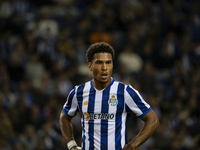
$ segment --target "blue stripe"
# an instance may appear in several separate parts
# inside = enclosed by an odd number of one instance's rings
[[[146,115],[151,109],[151,107],[148,109],[141,115],[138,117],[140,118]]]
[[[95,96],[96,92],[92,86],[90,89],[89,97],[88,110],[87,112],[90,114],[90,113],[94,113],[95,100]],[[89,123],[89,143],[90,141],[89,146],[89,150],[94,150],[94,120],[92,119],[93,120],[89,120],[88,125]]]
[[[77,90],[77,100],[79,107],[80,110],[83,115],[82,110],[83,96],[83,90],[85,86],[85,84],[83,84],[79,86]]]
[[[82,109],[83,95],[83,90],[85,86],[85,84],[83,84],[79,86],[77,90],[77,99],[79,107],[81,113],[84,114],[82,113]],[[82,140],[82,150],[85,150],[85,140],[86,136],[85,138],[84,120],[83,119],[82,126],[83,131]]]
[[[126,124],[125,131],[125,144],[128,144],[129,140],[128,142],[128,132],[130,119],[130,113],[127,113],[126,123],[124,124]]]
[[[108,120],[104,119],[102,119],[101,122],[101,150],[107,150],[108,148]],[[109,110],[108,103],[110,90],[110,86],[108,87],[103,91],[102,102],[102,106],[101,113],[107,114]]]
[[[117,108],[116,119],[115,123],[116,121],[115,130],[115,150],[120,150],[122,149],[121,140],[121,135],[122,125],[121,127],[122,123],[122,115],[124,108],[124,84],[120,83],[119,82],[117,93],[117,97],[118,103]]]
[[[75,92],[75,89],[77,88],[74,88],[69,95],[68,100],[68,104],[67,105],[71,106],[72,100],[74,96]]]
[[[138,94],[131,88],[130,87],[129,85],[127,88],[127,91],[131,97],[138,107],[143,113],[147,113],[145,112],[150,111],[145,105],[142,101]]]

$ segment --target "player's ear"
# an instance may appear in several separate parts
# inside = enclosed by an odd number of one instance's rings
[[[92,63],[90,62],[89,61],[88,66],[89,70],[92,71]]]

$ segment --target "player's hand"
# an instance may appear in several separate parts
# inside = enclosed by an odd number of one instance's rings
[[[71,150],[82,150],[82,148],[78,146],[75,146],[70,149]]]

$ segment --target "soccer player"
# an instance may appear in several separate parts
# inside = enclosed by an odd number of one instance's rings
[[[102,42],[97,42],[99,43],[92,44],[87,51],[86,55],[88,63],[88,69],[92,72],[93,76],[92,80],[80,85],[76,86],[69,94],[66,102],[60,115],[60,126],[62,134],[66,141],[69,150],[134,150],[147,140],[151,135],[155,132],[159,125],[159,121],[157,117],[151,108],[149,104],[146,103],[137,90],[134,89],[131,85],[127,85],[121,82],[115,80],[111,77],[113,68],[113,61],[115,54],[114,50],[109,44]],[[143,127],[136,137],[130,142],[128,143],[127,123],[127,119],[130,115],[131,112],[135,113],[138,117],[142,119],[145,123]],[[82,120],[82,148],[77,145],[74,139],[73,133],[73,129],[72,125],[71,120],[75,115],[78,109],[82,115],[81,122]]]

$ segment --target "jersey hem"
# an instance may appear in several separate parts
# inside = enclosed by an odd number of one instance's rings
[[[63,109],[64,113],[68,116],[72,118],[73,117],[77,114],[75,112],[75,115],[71,116],[68,114],[67,113],[65,109]]]
[[[140,118],[146,115],[152,108],[150,107],[148,110],[138,117]]]

